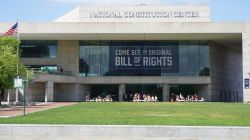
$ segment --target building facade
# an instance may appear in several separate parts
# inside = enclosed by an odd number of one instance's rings
[[[20,46],[22,51],[21,60],[28,68],[32,68],[40,70],[29,90],[29,100],[36,101],[85,101],[85,97],[88,95],[92,96],[112,94],[116,100],[123,101],[128,93],[132,93],[141,91],[150,94],[158,94],[160,101],[168,101],[172,92],[172,88],[180,85],[184,85],[194,89],[193,94],[198,94],[203,97],[208,101],[227,102],[246,102],[250,101],[249,77],[250,75],[250,23],[244,22],[210,22],[210,11],[208,6],[142,6],[110,6],[88,7],[79,7],[60,17],[53,22],[47,23],[20,23],[19,31],[22,42]],[[0,34],[10,27],[12,23],[2,23],[0,29]]]

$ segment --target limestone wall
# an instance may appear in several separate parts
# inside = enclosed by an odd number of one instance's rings
[[[214,42],[210,42],[210,57],[211,63],[210,61],[211,69],[211,100],[214,101],[224,101],[229,102],[234,101],[238,101],[242,102],[243,98],[242,97],[243,92],[242,89],[242,54],[241,49],[236,49],[225,46],[222,45]],[[241,46],[234,46],[238,48]]]
[[[85,101],[85,96],[89,94],[90,93],[90,89],[89,86],[80,84],[74,84],[64,83],[66,84],[60,83],[55,83],[54,86],[54,101]]]
[[[31,101],[39,101],[43,102],[45,99],[45,83],[40,82],[36,82],[36,83],[30,85],[28,99]]]

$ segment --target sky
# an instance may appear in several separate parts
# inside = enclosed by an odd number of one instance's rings
[[[0,22],[12,22],[18,20],[22,22],[49,22],[63,15],[77,6],[82,5],[86,6],[87,5],[137,5],[141,4],[152,5],[210,5],[211,15],[211,21],[217,22],[228,21],[238,22],[239,21],[250,21],[250,0],[0,0]]]

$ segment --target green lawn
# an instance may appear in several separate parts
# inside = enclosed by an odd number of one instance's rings
[[[26,116],[20,116],[12,118],[1,118],[0,121],[1,124],[11,123],[24,124],[93,124],[116,125],[129,125],[127,124],[136,125],[194,125],[217,126],[250,126],[250,104],[230,103],[167,103],[159,102],[157,103],[81,103],[74,105],[52,109],[45,111],[29,114]]]

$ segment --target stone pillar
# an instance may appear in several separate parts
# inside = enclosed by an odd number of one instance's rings
[[[65,74],[69,74],[71,75],[78,76],[79,72],[79,55],[75,55],[79,53],[79,41],[77,40],[59,40],[58,43],[58,53],[57,57],[59,70],[59,72],[62,67],[64,75]]]
[[[90,93],[90,87],[88,85],[78,84],[79,83],[75,84],[73,91],[74,91],[74,96],[73,94],[69,96],[73,96],[75,97],[71,100],[73,101],[77,101],[79,102],[86,101],[86,95],[89,95]],[[69,92],[70,94],[70,91]]]
[[[53,101],[54,96],[53,98],[54,94],[54,82],[50,81],[48,81],[47,83],[46,81],[45,90],[45,102],[53,102],[54,100]]]
[[[247,27],[248,31],[243,33],[242,34],[242,52],[243,58],[242,56],[243,60],[242,60],[243,62],[243,102],[245,102],[245,103],[250,101],[250,88],[245,88],[245,79],[250,79],[250,26]],[[239,101],[241,101],[241,97],[239,95]]]
[[[119,84],[119,102],[122,102],[123,100],[123,95],[124,95],[126,91],[125,84]]]
[[[163,102],[169,101],[170,92],[170,88],[168,84],[164,83],[166,84],[163,84],[163,91],[162,89],[163,93],[162,92],[163,95]]]
[[[89,97],[91,93],[91,89],[89,85],[81,85],[82,90],[81,88],[82,92],[83,90],[84,101],[86,101],[86,96],[89,95]]]

